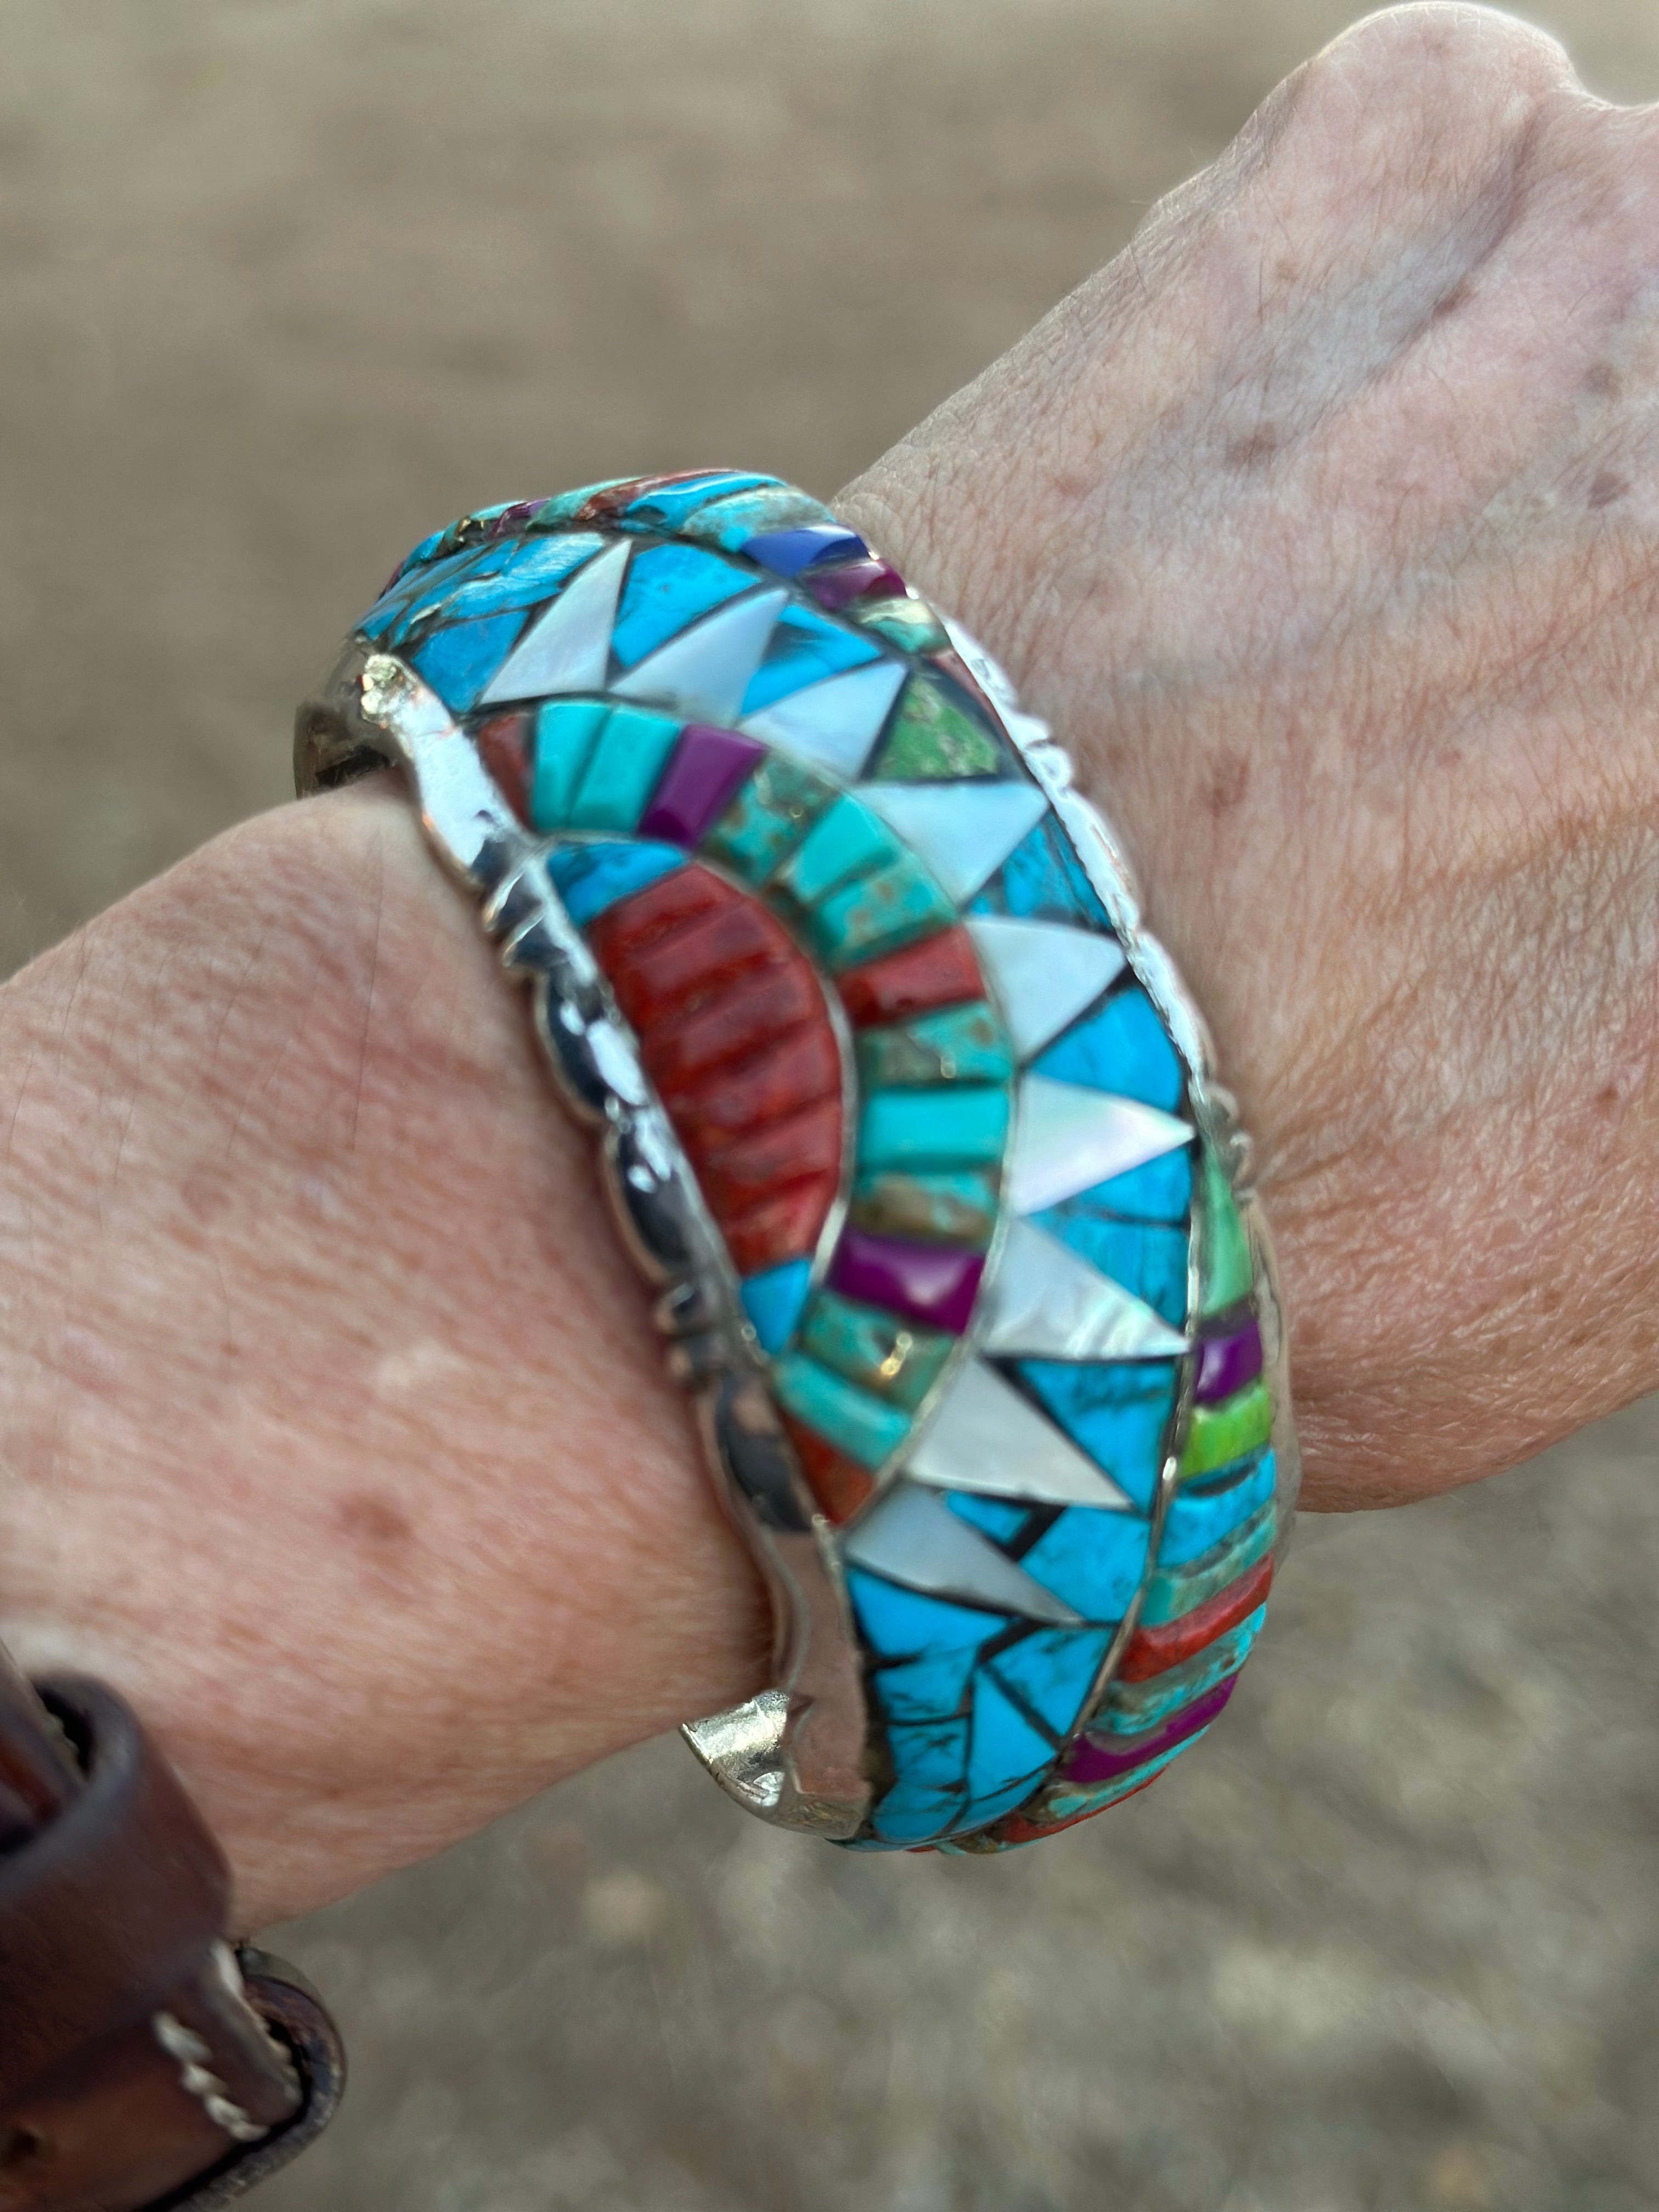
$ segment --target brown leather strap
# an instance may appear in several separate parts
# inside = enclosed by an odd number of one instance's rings
[[[343,2077],[338,2040],[314,1995],[254,1954],[247,1981],[223,1937],[230,1891],[224,1858],[174,1776],[124,1703],[103,1685],[76,1679],[41,1683],[38,1699],[8,1667],[0,1667],[0,2212],[149,2212],[221,2204],[293,2154],[330,2117]]]

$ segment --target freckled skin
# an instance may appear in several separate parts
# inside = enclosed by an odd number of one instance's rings
[[[868,472],[842,504],[872,541],[1003,657],[1118,820],[1146,882],[1150,916],[1195,987],[1253,1132],[1283,1264],[1312,1504],[1380,1504],[1426,1494],[1510,1463],[1654,1383],[1659,964],[1659,121],[1591,101],[1552,42],[1510,21],[1461,7],[1401,9],[1363,24],[1282,87],[1224,159],[1152,212],[1129,251]],[[0,1630],[23,1656],[104,1671],[139,1703],[228,1844],[246,1924],[305,1910],[451,1839],[586,1761],[744,1695],[763,1679],[767,1629],[752,1571],[720,1516],[599,1200],[587,1140],[562,1119],[494,956],[393,795],[362,787],[246,824],[118,907],[0,989]]]

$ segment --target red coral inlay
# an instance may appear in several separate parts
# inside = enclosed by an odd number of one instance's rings
[[[1273,1574],[1273,1560],[1269,1556],[1199,1607],[1173,1622],[1139,1630],[1125,1652],[1115,1677],[1121,1681],[1148,1680],[1191,1658],[1266,1602]]]
[[[640,1037],[642,1059],[684,1144],[739,1274],[745,1275],[812,1253],[839,1188],[843,1122],[842,1056],[822,989],[805,954],[763,904],[696,863],[647,886],[599,918],[589,937],[621,1008]]]
[[[841,994],[850,1020],[859,1027],[899,1020],[918,1012],[981,997],[985,988],[968,931],[958,926],[850,970],[840,979]]]
[[[829,1520],[838,1524],[852,1517],[871,1496],[874,1485],[871,1473],[839,1451],[821,1435],[786,1413],[781,1417],[813,1494]]]
[[[517,713],[497,715],[477,729],[476,741],[483,763],[517,817],[528,826],[530,820],[528,787],[530,770],[526,715]]]

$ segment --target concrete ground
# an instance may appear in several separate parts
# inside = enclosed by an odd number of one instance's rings
[[[409,542],[468,505],[620,471],[741,460],[830,490],[1119,246],[1148,200],[1218,149],[1278,75],[1360,10],[1328,0],[9,0],[0,39],[0,970],[232,819],[284,797],[290,705]],[[1144,1798],[1062,1841],[999,1862],[870,1861],[774,1836],[725,1804],[672,1741],[629,1756],[280,1939],[332,1995],[351,2043],[356,2079],[335,2133],[262,2199],[275,2212],[1634,2212],[1659,2203],[1659,1759],[1652,1684],[1659,1519],[1653,1414],[1639,1408],[1482,1491],[1391,1516],[1309,1525],[1228,1727]],[[1659,94],[1659,13],[1648,0],[1564,0],[1545,10],[1600,90]]]

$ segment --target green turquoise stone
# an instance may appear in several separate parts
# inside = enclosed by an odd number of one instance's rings
[[[857,1164],[862,1172],[939,1165],[975,1165],[1000,1164],[1006,1145],[1010,1118],[1010,1093],[1005,1087],[966,1086],[881,1092],[866,1097],[859,1128]]]
[[[878,634],[902,649],[921,655],[947,649],[951,644],[948,634],[933,609],[919,599],[896,597],[872,601],[866,608],[855,605],[848,611],[861,628]]]
[[[1090,1726],[1103,1733],[1134,1736],[1152,1729],[1238,1668],[1248,1655],[1261,1626],[1265,1608],[1261,1607],[1180,1666],[1142,1681],[1114,1683]]]
[[[884,1310],[825,1291],[811,1306],[801,1338],[802,1348],[821,1363],[862,1388],[915,1413],[936,1380],[957,1340],[947,1334],[903,1321]]]
[[[832,967],[842,968],[951,925],[957,918],[955,908],[919,862],[905,851],[894,861],[858,878],[825,897],[811,913],[809,927],[815,944]]]
[[[855,1042],[861,1083],[866,1091],[963,1081],[1005,1082],[1012,1079],[1015,1068],[1010,1042],[993,1010],[983,1002],[923,1015],[901,1025],[860,1031]]]
[[[911,1174],[886,1170],[859,1175],[850,1200],[850,1218],[860,1227],[885,1234],[985,1249],[991,1244],[996,1226],[1000,1176],[992,1170],[962,1170]]]
[[[903,1441],[910,1427],[909,1417],[900,1408],[871,1395],[805,1354],[793,1352],[776,1362],[772,1372],[772,1388],[782,1407],[860,1464],[871,1468],[879,1467]]]
[[[530,797],[532,820],[537,829],[550,830],[568,825],[578,787],[595,740],[611,710],[607,702],[591,699],[559,699],[545,702],[537,712],[534,740],[534,760]]]
[[[847,881],[904,858],[904,847],[883,821],[854,799],[843,796],[818,817],[805,838],[777,872],[776,884],[802,908],[815,908],[832,890]]]
[[[1208,1142],[1203,1144],[1195,1210],[1200,1291],[1197,1312],[1200,1319],[1223,1311],[1249,1297],[1253,1286],[1253,1266],[1248,1237],[1225,1170]]]
[[[750,535],[830,522],[834,516],[819,502],[787,486],[739,493],[709,503],[683,520],[678,526],[680,536],[718,544],[726,550],[738,550]]]
[[[1271,1441],[1273,1403],[1265,1379],[1258,1378],[1241,1391],[1214,1405],[1194,1407],[1180,1456],[1179,1473],[1184,1478],[1198,1477],[1238,1460]]]
[[[990,728],[951,696],[939,678],[919,672],[907,684],[877,763],[870,772],[875,779],[897,781],[934,780],[999,774],[1006,765],[1002,745]]]
[[[751,886],[763,883],[801,839],[812,823],[837,795],[834,786],[802,764],[776,751],[767,756],[705,836],[700,850]]]
[[[1218,1595],[1270,1552],[1276,1539],[1276,1507],[1271,1500],[1208,1553],[1180,1566],[1158,1569],[1147,1580],[1139,1619],[1143,1626],[1158,1626],[1183,1617]]]
[[[611,490],[634,479],[623,477],[597,482],[562,493],[542,502],[538,507],[529,526],[538,531],[562,527],[572,521],[585,505],[599,492]]]
[[[616,707],[599,734],[584,769],[569,817],[573,827],[633,830],[658,781],[683,726],[671,717],[630,707]]]

